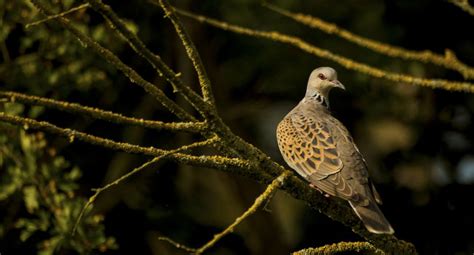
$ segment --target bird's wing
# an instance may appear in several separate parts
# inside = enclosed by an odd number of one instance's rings
[[[280,149],[286,162],[301,175],[318,188],[331,195],[349,199],[353,198],[353,190],[339,172],[343,169],[343,163],[338,153],[336,141],[331,132],[330,123],[326,122],[321,118],[317,116],[295,112],[286,117],[280,124],[278,128],[278,138]]]

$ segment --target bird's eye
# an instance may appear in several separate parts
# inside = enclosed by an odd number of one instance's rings
[[[322,80],[326,80],[327,79],[325,75],[321,73],[319,75],[318,73],[318,78],[320,78]]]

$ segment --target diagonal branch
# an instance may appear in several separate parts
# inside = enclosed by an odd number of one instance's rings
[[[403,59],[421,61],[419,62],[430,63],[457,71],[462,74],[465,79],[474,79],[474,68],[467,65],[458,60],[453,52],[447,49],[444,56],[439,54],[434,53],[428,50],[418,51],[409,50],[399,47],[366,38],[339,27],[335,24],[327,22],[319,18],[300,13],[293,13],[269,3],[265,2],[263,5],[273,11],[290,18],[300,23],[320,30],[326,33],[335,35],[355,44],[369,49],[375,52],[383,54],[392,57],[398,57]],[[456,1],[452,0],[453,4],[461,1]]]
[[[0,98],[5,98],[12,102],[18,102],[26,104],[36,105],[48,107],[76,114],[79,114],[98,119],[120,124],[125,124],[160,130],[183,131],[195,133],[201,132],[206,128],[206,124],[203,122],[182,122],[168,123],[159,121],[147,120],[124,116],[120,114],[96,108],[85,106],[78,104],[41,97],[14,92],[6,91],[7,92],[0,91]]]
[[[474,7],[470,5],[468,0],[450,0],[448,1],[462,9],[464,11],[474,16]]]
[[[217,234],[208,242],[201,247],[196,250],[196,254],[201,254],[210,248],[222,238],[226,235],[234,231],[235,227],[248,217],[253,214],[271,197],[274,192],[282,186],[287,178],[291,176],[291,172],[286,171],[276,178],[270,183],[262,194],[257,197],[255,201],[250,208],[249,208],[230,225],[226,229],[221,232]]]
[[[382,70],[333,53],[327,50],[315,46],[298,37],[284,34],[274,31],[268,31],[256,30],[231,24],[207,17],[182,10],[176,8],[176,11],[182,15],[210,25],[225,30],[254,37],[258,37],[288,44],[296,47],[310,54],[333,61],[348,69],[354,70],[377,78],[383,78],[395,82],[400,82],[412,85],[416,85],[433,88],[474,93],[474,83],[453,81],[441,79],[426,79]]]
[[[271,182],[267,187],[263,193],[257,197],[254,203],[248,209],[223,231],[217,234],[208,242],[199,248],[194,249],[181,244],[170,239],[166,237],[160,237],[159,240],[168,242],[177,248],[190,252],[194,254],[202,254],[217,243],[221,239],[226,235],[234,231],[235,227],[237,227],[240,223],[253,214],[273,195],[275,191],[281,187],[284,183],[286,179],[292,175],[290,171],[285,171]]]
[[[64,17],[69,14],[75,12],[89,7],[89,4],[86,3],[72,8],[66,11],[53,15],[51,15],[45,18],[38,21],[27,24],[25,26],[26,29],[30,28],[30,27],[38,25],[53,19],[55,19],[59,17]]]
[[[175,91],[182,93],[185,98],[204,116],[203,109],[211,109],[212,104],[208,104],[208,102],[203,101],[201,97],[181,80],[179,77],[180,75],[176,73],[162,60],[160,56],[150,51],[140,39],[139,37],[128,29],[125,24],[112,9],[111,7],[103,3],[99,0],[87,0],[94,10],[98,11],[103,17],[111,23],[113,30],[124,38],[136,53],[146,59],[157,71],[160,75],[165,77],[167,81],[171,83]]]
[[[215,105],[214,99],[212,94],[211,83],[205,69],[199,54],[192,40],[179,19],[176,15],[172,7],[167,0],[159,0],[159,4],[165,13],[165,17],[170,19],[172,23],[186,50],[188,56],[193,64],[195,70],[196,70],[201,87],[204,100],[209,101],[211,105]],[[158,0],[153,0],[157,3],[158,3]]]
[[[123,72],[125,76],[129,78],[131,82],[143,87],[146,91],[152,95],[164,106],[181,119],[187,121],[195,121],[194,117],[185,111],[173,101],[166,96],[163,91],[158,88],[153,84],[144,79],[134,70],[121,61],[116,55],[109,50],[103,47],[97,42],[90,37],[86,35],[73,26],[70,21],[63,17],[58,17],[53,21],[56,21],[79,39],[82,43],[96,52],[100,56],[119,70]],[[46,15],[54,15],[52,11],[47,8],[37,0],[30,0],[38,10]]]
[[[155,163],[161,160],[166,158],[171,155],[176,153],[192,149],[193,148],[201,147],[211,145],[217,142],[219,142],[219,138],[217,136],[210,139],[204,141],[198,142],[188,145],[182,146],[176,149],[167,151],[161,155],[156,157],[127,173],[123,175],[114,181],[100,188],[94,189],[95,193],[91,196],[80,212],[72,231],[72,234],[74,234],[85,212],[95,201],[98,196],[103,192],[131,177],[133,175]]]

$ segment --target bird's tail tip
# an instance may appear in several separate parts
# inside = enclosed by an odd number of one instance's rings
[[[377,205],[374,201],[370,201],[369,205],[366,206],[360,205],[350,202],[351,207],[353,208],[359,218],[361,219],[368,231],[377,234],[394,234],[394,230]]]

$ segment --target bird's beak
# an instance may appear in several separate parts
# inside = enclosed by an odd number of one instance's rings
[[[345,88],[343,84],[337,80],[333,80],[329,82],[335,87],[345,90]]]

